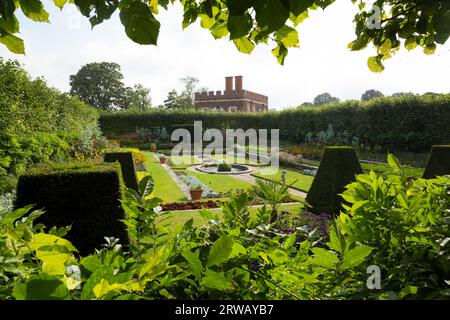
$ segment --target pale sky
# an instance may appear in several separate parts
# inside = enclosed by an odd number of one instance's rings
[[[11,54],[4,46],[0,46],[0,57],[18,59],[32,75],[45,77],[49,84],[63,91],[69,91],[69,76],[76,73],[82,65],[92,62],[115,62],[121,65],[126,85],[142,84],[152,90],[153,105],[161,104],[172,88],[181,89],[179,78],[189,75],[200,79],[199,87],[206,87],[212,90],[224,90],[224,76],[244,75],[244,89],[268,95],[270,108],[281,109],[299,105],[303,102],[313,100],[319,93],[328,92],[342,100],[360,98],[365,89],[376,89],[388,94],[399,92],[450,92],[450,43],[439,47],[434,55],[426,56],[419,48],[410,53],[403,49],[385,63],[386,69],[382,74],[374,74],[367,67],[367,58],[375,54],[372,48],[361,52],[350,52],[346,45],[354,39],[353,20],[355,9],[350,0],[336,2],[324,11],[320,9],[315,12],[297,28],[300,34],[300,48],[291,48],[284,66],[280,66],[271,52],[273,46],[261,45],[250,55],[239,53],[232,42],[225,39],[215,40],[206,29],[202,29],[198,22],[183,31],[181,27],[182,11],[179,5],[169,7],[169,11],[161,10],[157,18],[162,23],[158,46],[140,46],[128,39],[121,24],[117,13],[109,20],[91,30],[88,20],[80,15],[72,4],[61,12],[47,0],[46,7],[50,14],[50,24],[32,22],[20,15],[21,37],[25,40],[27,56]]]

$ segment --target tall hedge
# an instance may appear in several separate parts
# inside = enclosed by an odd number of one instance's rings
[[[0,58],[0,194],[15,188],[15,185],[5,185],[7,181],[12,181],[30,165],[46,161],[63,161],[87,158],[98,153],[102,140],[102,134],[98,125],[98,112],[75,97],[63,93],[49,86],[43,78],[34,79],[25,71],[17,61],[8,61]]]
[[[132,152],[111,152],[105,154],[104,161],[106,162],[113,163],[117,161],[120,163],[123,179],[125,184],[127,188],[130,188],[138,192],[138,181],[133,154]]]
[[[450,175],[450,145],[437,145],[432,147],[431,153],[424,172],[423,178],[428,179],[432,179],[438,177],[436,176]]]
[[[273,112],[253,114],[249,113],[215,113],[191,111],[156,110],[140,113],[103,113],[100,117],[100,124],[103,131],[108,136],[134,133],[138,128],[165,127],[170,135],[173,125],[184,124],[191,124],[195,121],[202,121],[204,129],[209,128],[217,128],[223,130],[230,128],[280,129],[280,138],[295,143],[303,143],[308,133],[316,134],[327,129],[331,125],[337,133],[346,131],[352,136],[358,138],[360,142],[372,147],[380,146],[393,151],[428,151],[433,144],[445,144],[450,143],[450,131],[447,126],[450,121],[450,94],[434,96],[430,95],[417,96],[409,95],[394,97],[380,97],[366,102],[356,101],[349,101],[322,106],[300,107],[279,112]]]
[[[67,237],[79,250],[81,255],[86,255],[101,247],[105,242],[104,237],[114,237],[120,239],[120,243],[126,245],[129,241],[125,225],[119,220],[124,219],[125,215],[120,202],[122,196],[120,166],[116,164],[102,164],[78,163],[66,165],[62,164],[48,164],[35,167],[19,178],[17,190],[17,197],[15,205],[17,208],[32,204],[37,208],[43,208],[46,212],[37,221],[49,228],[54,226],[61,227],[72,225]]]
[[[306,202],[312,212],[319,214],[323,212],[331,214],[338,214],[341,208],[341,204],[343,200],[340,194],[345,190],[345,186],[355,180],[355,175],[363,172],[354,148],[346,147],[326,147],[315,178],[307,195]]]

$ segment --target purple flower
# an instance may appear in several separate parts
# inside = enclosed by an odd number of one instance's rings
[[[285,233],[292,233],[295,231],[290,228],[285,228],[287,229],[283,229],[282,232]]]
[[[321,218],[323,219],[321,220],[331,220],[332,218],[330,214],[323,212],[318,216]]]
[[[328,236],[329,232],[328,234],[328,230],[324,225],[320,225],[319,228],[318,227],[320,233],[322,233],[322,235],[327,236]]]
[[[289,211],[285,210],[282,210],[281,214],[283,215],[287,215],[290,214]]]

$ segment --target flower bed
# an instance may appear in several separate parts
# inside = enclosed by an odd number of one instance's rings
[[[173,203],[165,204],[162,205],[162,211],[171,211],[190,210],[198,210],[203,208],[208,209],[219,208],[220,201],[214,201],[210,200],[206,202],[177,202]]]

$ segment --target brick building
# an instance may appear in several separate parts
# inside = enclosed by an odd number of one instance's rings
[[[243,76],[238,76],[234,77],[225,77],[225,92],[220,91],[200,92],[195,93],[195,107],[197,110],[212,111],[241,112],[263,112],[268,111],[268,97],[264,95],[256,93],[243,89]]]

